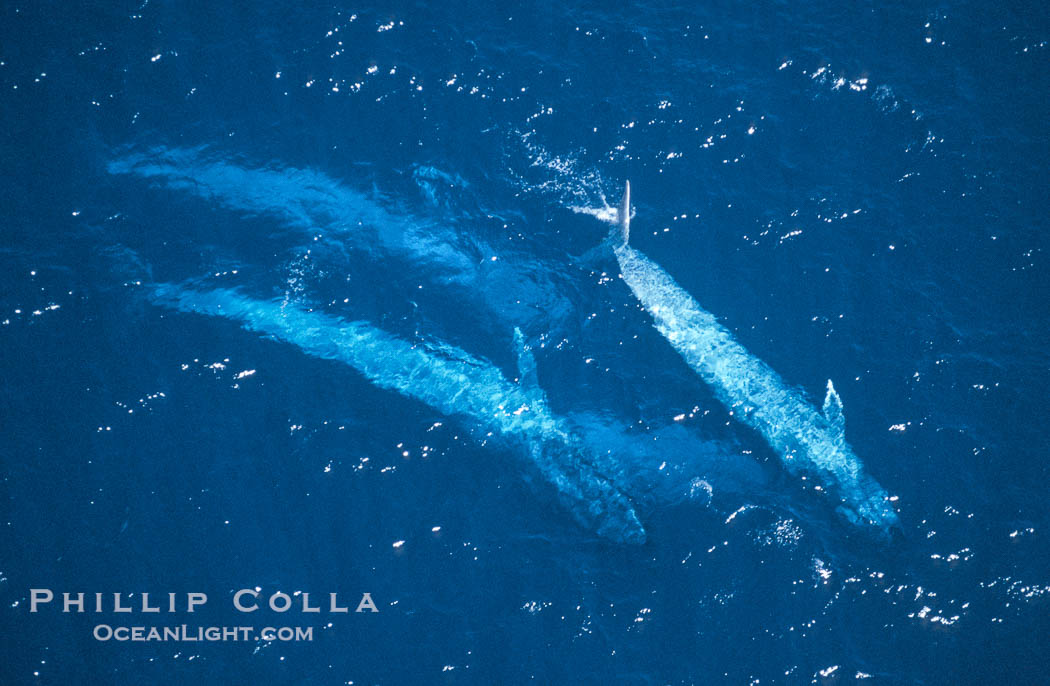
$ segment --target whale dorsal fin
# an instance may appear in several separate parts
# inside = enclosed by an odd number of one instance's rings
[[[630,183],[628,179],[625,184],[625,189],[621,200],[617,208],[617,224],[620,230],[620,237],[624,245],[628,244],[631,214],[630,199]]]
[[[541,398],[542,392],[539,386],[535,360],[530,347],[526,342],[520,328],[514,327],[514,340],[518,363],[518,382],[521,387],[530,398],[537,400]]]
[[[823,414],[829,423],[840,435],[844,435],[844,426],[845,420],[843,410],[843,404],[841,399],[834,387],[833,382],[829,379],[827,385],[827,391],[823,406]]]

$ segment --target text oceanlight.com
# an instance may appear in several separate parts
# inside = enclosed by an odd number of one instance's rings
[[[258,625],[208,625],[191,622],[212,619],[200,617],[201,611],[209,605],[209,595],[203,592],[130,593],[112,592],[59,592],[46,588],[31,588],[29,596],[29,613],[41,613],[109,615],[97,617],[91,635],[99,642],[305,642],[314,640],[314,626],[308,625],[311,618],[375,614],[380,610],[369,592],[343,596],[335,592],[324,593],[265,591],[259,586],[227,592],[224,604],[228,611],[242,618],[233,622],[244,622],[250,616]],[[278,620],[286,617],[293,620],[285,625],[276,624]],[[187,615],[185,624],[179,614]]]
[[[189,626],[185,624],[176,626],[113,626],[106,624],[98,624],[93,631],[93,636],[97,641],[140,642],[184,642],[267,641],[300,642],[313,640],[313,627],[264,627],[259,630],[251,626]]]

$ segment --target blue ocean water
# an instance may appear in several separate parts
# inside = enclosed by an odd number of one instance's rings
[[[315,683],[934,684],[1047,682],[1050,585],[1045,420],[1050,379],[1047,238],[1048,15],[1037,3],[710,3],[552,3],[226,4],[137,0],[131,4],[5,3],[0,10],[0,204],[0,340],[1,683]],[[663,268],[750,351],[819,409],[829,377],[844,401],[847,439],[867,471],[891,496],[902,531],[888,541],[844,521],[820,479],[789,474],[762,436],[740,423],[660,334],[620,276],[601,221],[629,178],[633,189],[631,244]],[[524,375],[514,329],[528,342],[544,404],[596,457],[592,467],[629,499],[647,535],[644,544],[615,541],[586,525],[530,451],[490,428],[367,373],[372,360],[316,350],[344,322],[357,322],[510,381]],[[74,592],[208,592],[211,601],[198,615],[28,612],[31,587]],[[315,626],[313,642],[97,642],[92,630],[106,623]],[[281,308],[324,315],[301,335],[158,302],[158,283],[204,293],[237,293],[268,316]],[[229,608],[235,590],[250,588],[356,599],[371,592],[380,613],[238,615]]]

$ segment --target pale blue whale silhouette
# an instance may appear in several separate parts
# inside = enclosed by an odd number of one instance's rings
[[[223,317],[239,322],[244,328],[292,344],[311,356],[344,362],[379,387],[392,390],[425,403],[443,413],[459,417],[468,427],[499,435],[519,445],[578,522],[611,541],[642,544],[647,536],[630,500],[596,467],[597,456],[570,430],[567,421],[552,414],[536,381],[535,361],[519,330],[514,330],[519,356],[519,383],[510,382],[497,367],[449,344],[412,342],[396,337],[364,321],[348,321],[292,303],[252,299],[232,289],[203,290],[163,283],[153,288],[153,302],[182,311]]]
[[[220,149],[158,145],[147,148],[119,148],[106,167],[110,175],[139,177],[157,187],[170,189],[203,199],[210,204],[250,216],[272,218],[287,240],[273,243],[274,252],[305,240],[309,248],[321,254],[347,256],[348,249],[373,262],[409,262],[419,266],[412,276],[441,288],[452,286],[455,297],[500,326],[520,325],[534,331],[556,329],[576,313],[560,284],[561,275],[537,257],[484,239],[473,223],[499,216],[498,210],[486,209],[469,218],[458,216],[438,190],[470,185],[460,177],[429,167],[416,167],[413,176],[430,206],[420,215],[399,194],[386,195],[377,188],[365,192],[351,183],[309,167],[296,167],[274,162],[262,166]],[[223,222],[203,231],[221,238]]]
[[[617,234],[612,239],[622,278],[653,319],[655,327],[707,384],[736,418],[759,432],[780,457],[790,472],[807,471],[820,477],[840,501],[837,509],[854,524],[876,527],[887,532],[899,526],[898,517],[884,489],[865,471],[861,462],[845,440],[842,402],[829,379],[823,411],[819,412],[765,363],[748,352],[712,314],[706,311],[658,265],[628,245],[631,214],[629,181],[616,211]]]

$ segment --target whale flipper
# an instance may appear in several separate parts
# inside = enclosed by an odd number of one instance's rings
[[[839,435],[844,437],[844,428],[845,420],[843,410],[843,404],[830,378],[827,384],[827,391],[823,406],[823,414],[828,421],[832,428],[836,430]]]
[[[526,342],[520,328],[514,327],[514,340],[518,363],[518,384],[533,401],[542,399],[542,392],[539,386],[535,360],[530,347]]]
[[[617,208],[617,225],[620,230],[620,236],[623,245],[627,245],[629,238],[629,228],[631,215],[630,200],[630,183],[628,179],[625,184],[625,189],[621,200]]]

